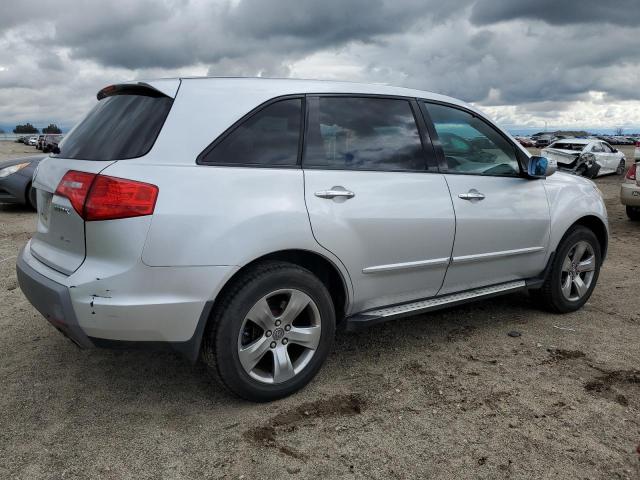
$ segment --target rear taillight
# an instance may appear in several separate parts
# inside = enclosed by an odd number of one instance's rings
[[[56,194],[67,197],[75,209],[85,221],[107,220],[127,218],[153,214],[159,190],[155,185],[120,178],[74,171],[69,171],[63,178],[57,188]]]
[[[637,164],[633,164],[629,169],[625,177],[626,179],[635,181],[637,177]]]
[[[80,216],[83,216],[84,205],[87,194],[96,176],[95,174],[75,171],[68,171],[61,180],[56,190],[55,194],[68,198],[73,207]]]
[[[91,187],[85,206],[85,220],[101,220],[125,218],[148,215],[153,213],[158,193],[158,187],[150,184],[114,177],[98,175]]]
[[[636,141],[635,143],[635,147],[638,148],[640,148],[640,141]]]

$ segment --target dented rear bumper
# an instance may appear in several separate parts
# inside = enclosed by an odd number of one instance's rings
[[[72,304],[69,288],[46,277],[27,264],[23,257],[22,250],[17,259],[17,277],[21,290],[29,301],[52,325],[76,344],[82,348],[90,348],[94,345],[78,323]]]

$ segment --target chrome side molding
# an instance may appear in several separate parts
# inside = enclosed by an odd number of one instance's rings
[[[409,269],[426,268],[449,265],[450,260],[449,256],[448,257],[433,259],[417,261],[373,266],[367,267],[362,270],[362,273],[367,274]]]

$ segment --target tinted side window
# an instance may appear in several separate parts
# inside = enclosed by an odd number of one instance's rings
[[[613,149],[611,146],[604,142],[601,143],[604,152],[607,153],[613,153]]]
[[[460,173],[484,175],[519,175],[520,170],[515,147],[491,126],[481,119],[459,109],[442,105],[425,103],[427,109],[435,128],[439,139],[442,146],[449,171]]]
[[[403,171],[401,170],[425,170],[425,161],[420,138],[410,103],[405,100],[380,98],[330,97],[309,97],[309,122],[303,163],[305,167],[339,169]]]
[[[246,120],[233,130],[199,160],[203,163],[234,165],[281,166],[292,166],[297,164],[301,119],[302,100],[298,98],[278,101],[265,107]]]
[[[119,160],[143,156],[151,149],[172,106],[173,99],[160,95],[146,95],[120,94],[101,99],[82,121],[71,131],[60,145],[61,152],[55,156],[71,159],[98,160]],[[45,141],[53,141],[54,135],[45,135]]]
[[[605,152],[605,150],[603,146],[604,145],[599,142],[598,142],[594,144],[591,150],[593,152],[599,152],[597,153]]]

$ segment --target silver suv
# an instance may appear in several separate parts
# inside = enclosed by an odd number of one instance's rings
[[[607,213],[599,191],[590,180],[558,172],[544,157],[532,157],[510,136],[474,108],[454,99],[417,90],[350,83],[269,79],[187,78],[120,84],[99,91],[97,105],[66,137],[55,154],[41,162],[34,178],[38,208],[37,231],[17,258],[18,279],[25,295],[49,322],[80,346],[167,345],[183,353],[193,362],[202,357],[224,386],[246,399],[266,401],[289,395],[310,382],[328,356],[337,325],[350,329],[528,288],[546,308],[562,313],[579,309],[592,294],[608,245]]]

